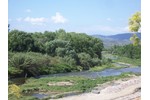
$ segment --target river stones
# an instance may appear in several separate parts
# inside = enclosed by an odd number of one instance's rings
[[[100,90],[92,90],[91,92],[95,94],[100,94]]]

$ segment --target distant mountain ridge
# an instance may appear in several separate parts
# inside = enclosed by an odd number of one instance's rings
[[[105,48],[109,48],[115,45],[121,45],[130,44],[131,43],[130,38],[133,34],[134,33],[124,33],[120,34],[106,36],[102,35],[91,35],[94,37],[99,38],[103,41],[104,45]],[[136,33],[139,38],[141,39],[141,33]]]
[[[130,37],[134,34],[132,33],[124,33],[120,34],[112,35],[107,36],[103,35],[92,35],[93,37],[102,38],[108,38],[120,40],[126,40],[130,39]],[[139,38],[141,39],[141,33],[136,33]]]

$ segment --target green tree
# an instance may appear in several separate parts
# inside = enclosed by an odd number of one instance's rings
[[[118,55],[123,56],[134,59],[137,59],[141,58],[141,46],[140,45],[136,46],[135,46],[131,44],[127,44],[129,45],[119,46],[115,46],[110,49],[112,54],[114,54]]]
[[[68,41],[61,40],[55,39],[55,40],[48,42],[47,41],[45,45],[46,51],[46,53],[52,56],[56,56],[56,49],[59,47],[63,48],[64,47],[68,44]],[[60,51],[59,49],[58,51]]]
[[[32,34],[32,38],[34,39],[34,47],[33,52],[39,52],[44,54],[45,52],[45,47],[44,47],[47,40],[46,36],[44,36],[45,34],[44,35],[40,32],[34,32],[36,33]]]
[[[91,56],[90,55],[83,52],[84,53],[79,53],[78,56],[80,64],[83,68],[84,70],[88,70],[91,66]]]
[[[14,30],[10,32],[9,31],[8,37],[8,41],[9,51],[15,51],[19,52],[32,51],[33,47],[34,47],[34,41],[32,37],[32,34],[28,33],[27,35],[27,33],[23,31]]]

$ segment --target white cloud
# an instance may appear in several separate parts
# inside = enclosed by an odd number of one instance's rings
[[[28,22],[34,25],[43,25],[45,21],[46,23],[47,19],[43,17],[37,18],[27,17],[23,19],[25,20],[23,21]]]
[[[51,20],[55,23],[66,23],[67,21],[67,19],[62,16],[59,12],[56,12],[56,15],[51,17]]]
[[[21,17],[16,19],[18,22],[22,21],[22,18]]]
[[[112,19],[110,18],[105,19],[108,21],[112,21]]]
[[[90,26],[86,27],[85,27],[79,30],[82,32],[93,34],[98,33],[106,35],[107,34],[108,35],[112,34],[110,35],[114,34],[121,33],[129,32],[127,28],[128,27],[119,27],[107,26],[95,25],[97,26],[93,26],[89,27]]]
[[[26,12],[29,13],[31,12],[31,9],[26,9]]]

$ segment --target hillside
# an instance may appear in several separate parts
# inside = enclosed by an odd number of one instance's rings
[[[99,38],[103,41],[104,45],[105,48],[109,48],[114,45],[122,45],[129,44],[132,42],[129,40],[132,35],[132,33],[122,33],[120,34],[112,35],[108,36],[100,35],[91,35],[94,37]],[[139,33],[137,33],[137,35],[141,40],[141,34]]]

